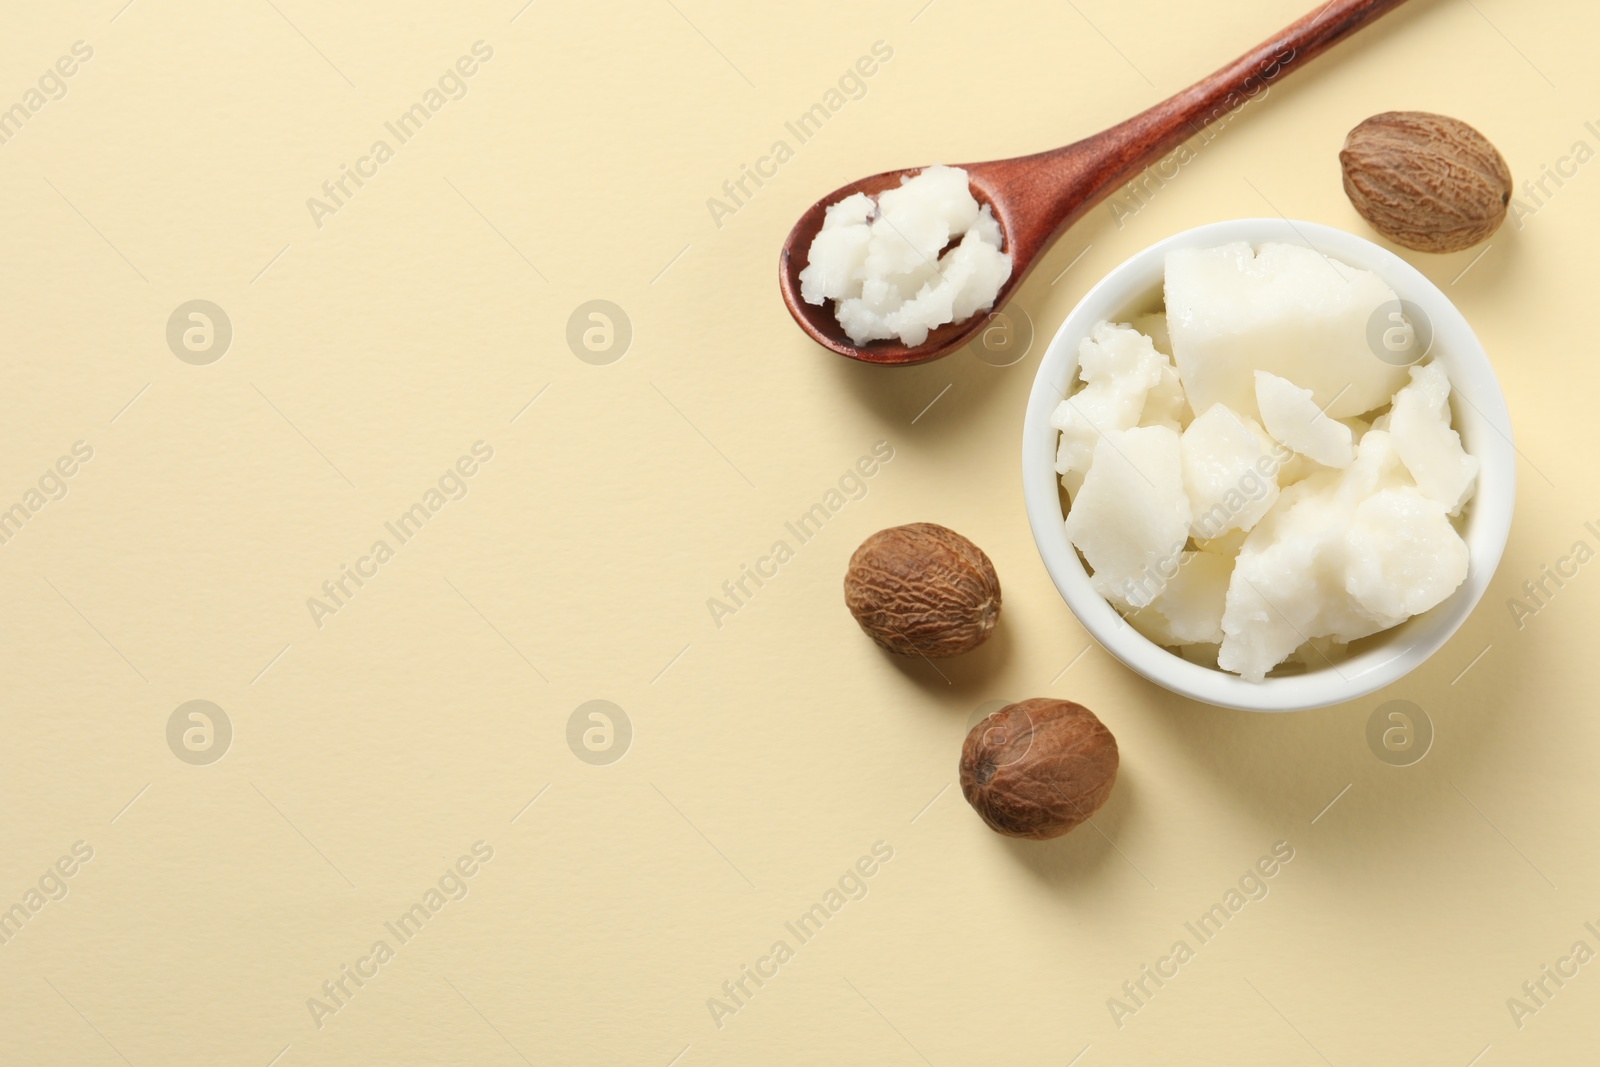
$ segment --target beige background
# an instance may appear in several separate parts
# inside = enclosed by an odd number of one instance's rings
[[[3,409],[0,413],[0,507],[15,503],[80,439],[94,455],[0,552],[5,738],[0,759],[0,908],[19,901],[77,840],[94,854],[0,951],[0,1062],[65,1064],[966,1063],[1551,1064],[1593,1058],[1600,965],[1586,966],[1518,1029],[1505,1002],[1600,924],[1593,664],[1600,569],[1588,567],[1519,630],[1505,602],[1598,521],[1591,329],[1600,166],[1588,166],[1484,250],[1411,260],[1456,298],[1496,359],[1524,456],[1517,521],[1494,588],[1461,633],[1421,671],[1352,706],[1281,717],[1212,710],[1155,690],[1089,643],[1045,577],[1022,513],[1017,448],[1024,399],[1045,341],[1093,281],[1144,244],[1208,220],[1278,213],[1368,232],[1342,196],[1335,157],[1347,128],[1377,110],[1422,107],[1464,117],[1494,139],[1521,180],[1600,138],[1595,10],[1581,1],[1419,0],[1270,91],[1121,227],[1104,207],[1063,237],[1019,293],[1038,335],[1029,357],[1000,369],[967,353],[894,373],[847,364],[806,342],[778,303],[775,252],[802,206],[851,177],[897,165],[1015,155],[1086,135],[1172,92],[1300,14],[1307,0],[978,5],[960,0],[773,6],[710,0],[323,5],[297,0],[102,0],[7,6],[0,34],[0,106],[10,106],[80,39],[95,54],[0,152]],[[1011,843],[986,830],[950,785],[968,720],[985,701],[1050,695],[1084,701],[1120,738],[1123,776],[1096,825],[1053,843]],[[983,650],[938,669],[881,655],[844,613],[838,585],[850,551],[871,530],[916,519],[948,523],[988,550],[1005,585],[1003,629]],[[896,457],[735,616],[714,627],[705,603],[881,439]],[[1106,1001],[1153,963],[1278,840],[1296,853],[1269,888],[1119,1029]],[[494,458],[321,629],[305,604],[480,439]],[[305,204],[479,39],[494,57],[320,229]],[[705,205],[880,39],[894,58],[720,228]],[[878,840],[895,858],[720,1029],[706,1002],[756,960]],[[494,858],[319,1029],[306,1005],[480,839]],[[1438,735],[1414,767],[1385,766],[1364,740],[1368,716],[1390,698],[1423,707]],[[168,315],[196,297],[224,308],[235,336],[220,362],[193,367],[167,348]],[[594,698],[625,708],[634,738],[620,762],[591,767],[568,749],[568,716]],[[620,362],[590,366],[567,348],[567,318],[591,298],[624,308],[634,339]],[[221,761],[193,767],[168,750],[167,719],[193,698],[224,708],[235,734]]]

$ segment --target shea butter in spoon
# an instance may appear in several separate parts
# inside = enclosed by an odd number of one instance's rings
[[[967,172],[959,168],[933,165],[874,198],[858,191],[827,207],[823,225],[808,249],[808,266],[800,272],[802,296],[807,303],[820,306],[831,299],[836,320],[855,345],[893,338],[910,347],[921,346],[932,329],[950,323],[961,323],[992,306],[1012,270],[1012,258],[1002,250],[1001,229],[988,205],[980,205],[969,189]]]

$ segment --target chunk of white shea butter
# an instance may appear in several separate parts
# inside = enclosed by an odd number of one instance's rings
[[[1356,269],[1301,246],[1265,242],[1257,252],[1246,242],[1205,249],[1178,249],[1167,254],[1165,284],[1167,326],[1176,363],[1193,409],[1199,413],[1220,402],[1243,414],[1256,416],[1255,371],[1265,370],[1310,389],[1318,407],[1334,418],[1360,414],[1384,405],[1404,382],[1404,370],[1375,356],[1368,341],[1368,323],[1379,306],[1396,301],[1396,292],[1372,272]]]
[[[1220,667],[1257,682],[1305,641],[1327,637],[1344,644],[1388,628],[1440,602],[1466,578],[1467,548],[1439,506],[1417,490],[1398,456],[1389,431],[1370,430],[1361,439],[1354,462],[1344,471],[1323,470],[1288,488],[1241,547],[1230,582],[1222,624],[1224,635],[1218,659]]]
[[[932,328],[963,320],[991,307],[1012,270],[1012,257],[1001,251],[1002,233],[988,204],[980,206],[970,191],[967,173],[959,168],[933,165],[904,180],[901,186],[882,192],[875,202],[864,193],[855,193],[826,208],[823,225],[807,252],[807,265],[800,273],[802,299],[815,305],[835,300],[835,317],[855,344],[896,337],[909,347],[923,344]]]
[[[1179,646],[1195,644],[1214,644],[1222,640],[1221,622],[1233,563],[1232,559],[1214,553],[1185,551],[1170,577],[1166,578],[1160,592],[1150,604],[1128,614],[1126,620],[1153,642],[1165,646]]]
[[[1256,399],[1266,431],[1279,442],[1322,465],[1334,468],[1346,467],[1354,460],[1354,436],[1351,427],[1324,414],[1316,403],[1310,390],[1303,389],[1286,379],[1266,371],[1256,371]]]
[[[1056,407],[1049,424],[1060,432],[1056,468],[1074,497],[1093,461],[1096,443],[1102,433],[1139,426],[1152,394],[1163,387],[1177,389],[1181,401],[1181,388],[1170,360],[1155,349],[1150,338],[1125,325],[1099,322],[1079,345],[1079,377],[1084,385]]]
[[[1348,510],[1352,510],[1367,497],[1384,489],[1413,484],[1395,448],[1392,434],[1385,430],[1371,430],[1363,436],[1357,446],[1355,460],[1332,485],[1339,501]]]
[[[802,296],[808,303],[820,304],[831,295],[845,293],[858,288],[865,278],[864,263],[872,233],[869,221],[876,209],[873,201],[866,194],[857,193],[826,207],[823,228],[813,241],[808,254],[808,266],[801,272]]]
[[[1280,490],[1275,476],[1280,462],[1272,441],[1252,418],[1241,415],[1222,404],[1215,404],[1193,420],[1181,436],[1181,447],[1185,489],[1191,510],[1193,535],[1199,540],[1213,540],[1232,530],[1251,530],[1277,499]]]
[[[1115,603],[1134,608],[1143,607],[1162,592],[1163,576],[1180,557],[1189,535],[1190,512],[1183,482],[1179,435],[1170,428],[1155,426],[1107,432],[1096,443],[1093,462],[1065,520],[1066,533],[1093,570],[1092,583],[1100,594]]]
[[[1327,565],[1347,522],[1347,513],[1332,490],[1339,474],[1328,471],[1313,475],[1283,491],[1276,505],[1247,537],[1234,565],[1221,624],[1224,636],[1218,654],[1219,667],[1258,682],[1306,640],[1326,632],[1324,617],[1330,593],[1345,597],[1338,568]]]
[[[1435,362],[1410,368],[1411,381],[1396,394],[1387,424],[1396,451],[1423,493],[1442,504],[1450,515],[1456,515],[1473,493],[1480,461],[1464,451],[1458,433],[1450,427],[1451,413],[1448,401],[1451,388],[1444,368]]]
[[[1467,547],[1451,524],[1444,505],[1413,487],[1403,486],[1379,491],[1362,502],[1356,510],[1347,539],[1346,589],[1361,607],[1390,626],[1428,610],[1447,598],[1466,578],[1469,564]]]

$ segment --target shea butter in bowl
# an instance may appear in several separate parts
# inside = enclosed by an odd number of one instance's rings
[[[1033,533],[1046,569],[1073,613],[1099,643],[1138,674],[1174,692],[1209,704],[1255,711],[1293,711],[1351,701],[1399,680],[1444,645],[1478,603],[1503,553],[1513,512],[1516,456],[1506,404],[1488,357],[1459,310],[1421,273],[1390,251],[1332,227],[1280,219],[1244,219],[1198,227],[1140,251],[1097,284],[1068,316],[1042,359],[1029,400],[1023,439],[1024,494]]]

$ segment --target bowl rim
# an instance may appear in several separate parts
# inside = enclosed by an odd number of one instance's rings
[[[1323,224],[1277,217],[1254,217],[1213,222],[1178,232],[1133,254],[1094,285],[1066,317],[1041,358],[1029,396],[1022,436],[1023,495],[1035,543],[1052,581],[1074,615],[1100,645],[1139,675],[1177,694],[1215,706],[1262,712],[1296,711],[1344,703],[1395,683],[1438,651],[1468,618],[1482,597],[1504,553],[1514,509],[1517,457],[1505,398],[1487,354],[1461,311],[1432,281],[1398,255],[1358,235]],[[1138,301],[1163,283],[1165,253],[1176,248],[1204,248],[1234,242],[1296,244],[1380,276],[1403,299],[1421,308],[1433,327],[1432,359],[1444,364],[1452,384],[1453,422],[1468,452],[1480,460],[1477,487],[1464,519],[1463,537],[1469,548],[1469,575],[1451,596],[1425,613],[1368,639],[1368,647],[1341,663],[1253,683],[1231,673],[1188,661],[1141,636],[1091,585],[1088,572],[1066,535],[1054,464],[1058,435],[1048,419],[1077,374],[1077,345],[1098,320],[1125,321]]]

